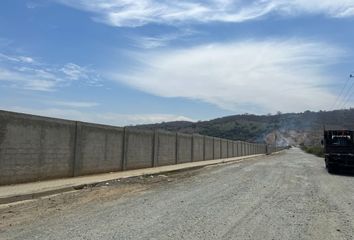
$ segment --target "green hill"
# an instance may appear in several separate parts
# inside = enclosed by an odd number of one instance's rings
[[[318,145],[322,136],[324,126],[328,129],[354,129],[354,109],[347,110],[324,111],[316,112],[307,111],[302,113],[291,113],[271,115],[252,115],[246,114],[223,117],[208,121],[192,122],[167,122],[158,124],[140,125],[134,127],[142,129],[151,129],[149,130],[159,129],[189,133],[194,133],[237,140],[241,140],[255,142],[266,142],[272,145],[276,139],[278,145],[298,145],[302,144],[309,145]]]

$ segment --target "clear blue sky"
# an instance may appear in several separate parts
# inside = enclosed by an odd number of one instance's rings
[[[350,97],[350,81],[342,95],[348,95],[347,101],[338,98],[349,74],[354,72],[354,0],[344,0],[196,0],[162,1],[152,0],[1,0],[0,8],[0,109],[71,119],[116,125],[124,125],[179,120],[204,120],[227,115],[243,113],[265,114],[278,112],[299,112],[307,110],[325,110],[352,106],[353,101]]]

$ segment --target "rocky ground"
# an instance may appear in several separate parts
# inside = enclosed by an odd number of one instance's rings
[[[35,200],[0,206],[0,239],[263,239],[354,239],[354,174],[343,174],[332,175],[327,173],[322,159],[303,153],[300,149],[295,148],[282,153],[233,164],[225,164],[163,175],[149,176],[129,179],[93,186],[67,193]]]

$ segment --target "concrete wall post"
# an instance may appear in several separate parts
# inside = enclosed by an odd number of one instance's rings
[[[123,147],[122,156],[123,154],[122,161],[122,169],[123,171],[127,169],[127,158],[128,142],[128,129],[125,127],[123,130]]]
[[[156,130],[154,131],[153,144],[153,161],[152,166],[154,167],[158,166],[158,151],[159,145],[158,136],[159,138],[158,134],[159,134],[158,130]]]
[[[215,137],[213,137],[213,158],[215,161]]]
[[[195,161],[194,160],[194,146],[195,136],[196,135],[192,134],[191,145],[191,162]]]
[[[203,161],[207,160],[206,159],[206,137],[204,134],[203,139]]]
[[[232,141],[232,157],[236,157],[236,153],[235,148],[236,142],[234,141]]]
[[[176,151],[175,164],[178,164],[179,156],[179,142],[178,133],[176,133]]]
[[[220,140],[220,158],[222,158],[222,140]]]
[[[79,176],[80,175],[81,163],[81,141],[82,125],[80,122],[76,121],[75,124],[75,141],[74,150],[73,169],[73,177]]]

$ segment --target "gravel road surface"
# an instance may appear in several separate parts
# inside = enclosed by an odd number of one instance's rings
[[[346,174],[331,175],[326,172],[322,159],[304,153],[298,149],[294,148],[281,153],[234,164],[225,164],[188,171],[156,176],[150,176],[124,180],[45,198],[0,207],[0,239],[135,239],[253,239],[319,239],[354,239],[354,175]]]

